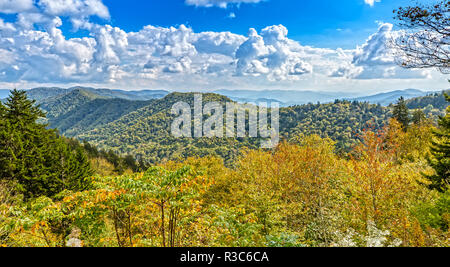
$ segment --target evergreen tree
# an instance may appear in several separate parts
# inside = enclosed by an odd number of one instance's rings
[[[419,110],[414,111],[412,117],[412,121],[415,125],[419,125],[425,121],[426,121],[426,116],[424,112],[422,110],[418,109]]]
[[[46,125],[38,123],[37,120],[45,116],[34,101],[28,100],[25,91],[13,90],[5,105],[0,113],[2,118],[0,132],[0,179],[14,184],[17,190],[24,195],[26,199],[42,196],[52,197],[64,190],[80,190],[90,185],[86,179],[91,173],[89,162],[83,151],[73,151],[67,142],[54,131],[46,129]]]
[[[432,183],[430,186],[431,189],[436,189],[442,192],[446,191],[450,183],[450,107],[448,107],[446,116],[441,118],[439,122],[439,129],[434,132],[437,141],[433,142],[431,148],[432,158],[428,160],[430,164],[434,169],[437,174],[427,177]],[[450,102],[450,95],[446,95],[446,99]]]
[[[6,113],[6,109],[4,105],[3,105],[1,101],[0,102],[0,122],[4,120],[4,117]]]
[[[402,97],[401,96],[396,105],[394,105],[393,116],[397,121],[401,123],[404,130],[406,131],[408,127],[410,122],[409,113],[409,109],[408,109],[404,98]]]

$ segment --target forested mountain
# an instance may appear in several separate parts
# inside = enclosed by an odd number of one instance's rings
[[[46,87],[34,88],[26,91],[29,98],[35,100],[38,104],[47,101],[51,98],[57,97],[61,97],[67,94],[70,94],[75,91],[82,91],[88,94],[98,96],[95,98],[117,98],[129,100],[140,100],[142,101],[160,98],[162,98],[168,94],[168,91],[160,90],[150,90],[128,91],[123,90],[103,89],[99,89],[88,87],[83,87],[77,86],[66,89],[55,87],[50,88]]]
[[[440,93],[429,94],[426,96],[414,98],[406,101],[408,109],[420,109],[429,108],[431,107],[435,109],[444,110],[449,106],[449,102],[446,101],[444,94],[444,92],[440,92]],[[450,91],[447,91],[448,94]]]
[[[55,118],[73,110],[85,104],[90,101],[97,99],[108,99],[108,98],[83,89],[75,89],[67,93],[48,98],[40,101],[40,106],[46,113],[48,119],[51,120]]]
[[[413,98],[420,97],[427,95],[428,93],[420,90],[414,89],[407,89],[405,90],[400,90],[384,93],[377,94],[369,96],[361,97],[351,99],[349,99],[353,101],[364,102],[368,102],[374,104],[379,104],[385,106],[389,106],[390,104],[394,104],[401,96],[405,99],[409,99]]]
[[[259,147],[259,140],[227,138],[176,138],[171,135],[171,124],[175,116],[171,114],[171,109],[174,104],[181,101],[188,103],[193,108],[194,93],[172,93],[164,98],[153,102],[149,105],[126,115],[115,121],[85,133],[81,133],[75,137],[87,141],[101,148],[107,148],[122,154],[132,154],[149,162],[154,163],[160,162],[165,160],[186,158],[192,156],[199,156],[216,155],[221,157],[230,162],[235,159],[239,154],[239,149],[243,147],[255,148]],[[203,99],[204,103],[215,101],[224,104],[231,101],[229,98],[215,94],[203,94]]]
[[[38,87],[40,88],[35,88],[30,90],[26,90],[28,98],[35,100],[38,104],[45,100],[49,99],[50,98],[55,97],[69,93],[71,90],[55,87]]]
[[[154,163],[170,159],[185,158],[191,156],[217,155],[229,162],[233,161],[242,147],[258,148],[260,139],[256,138],[229,138],[225,139],[219,138],[174,138],[171,134],[171,123],[175,117],[170,112],[173,104],[179,101],[188,102],[193,108],[193,94],[174,93],[160,100],[156,100],[150,105],[122,117],[115,121],[87,132],[81,133],[75,137],[92,143],[98,147],[112,149],[116,152],[123,154],[132,154]],[[344,101],[337,101],[331,104],[311,104],[280,109],[280,124],[281,136],[287,141],[303,135],[318,134],[323,137],[329,137],[336,141],[339,150],[348,150],[355,144],[359,134],[364,128],[371,127],[379,129],[386,123],[389,116],[389,110],[380,106],[363,103]],[[217,94],[203,94],[203,102],[217,101],[223,104],[232,100]]]
[[[337,100],[329,104],[310,104],[281,109],[281,131],[285,141],[272,150],[242,148],[258,148],[258,140],[229,138],[193,138],[175,139],[169,132],[174,115],[170,114],[172,105],[182,100],[193,107],[194,93],[173,93],[162,99],[140,102],[101,97],[82,90],[75,90],[63,97],[50,98],[50,103],[72,109],[62,115],[60,121],[84,127],[98,123],[98,127],[77,136],[99,146],[130,155],[120,157],[112,151],[100,150],[89,144],[59,136],[36,120],[44,115],[21,91],[15,91],[5,105],[0,105],[0,211],[0,246],[73,246],[71,240],[76,233],[80,246],[152,246],[255,246],[259,247],[298,246],[448,246],[449,213],[448,174],[448,157],[449,115],[440,119],[438,130],[427,120],[412,120],[404,99],[400,99],[392,109],[372,104]],[[115,120],[105,124],[94,119],[110,109],[122,109],[124,114],[113,113],[104,120]],[[204,102],[230,102],[229,98],[215,94],[203,94]],[[140,104],[144,106],[128,114],[126,109]]]
[[[116,120],[123,116],[146,106],[151,105],[154,101],[151,100],[147,101],[133,101],[121,99],[103,99],[94,99],[81,104],[75,108],[70,109],[70,111],[56,117],[53,117],[47,122],[53,127],[58,129],[63,134],[68,137],[74,137],[82,133],[84,133],[97,127],[107,124]]]
[[[171,123],[175,117],[170,114],[172,105],[180,101],[188,102],[193,108],[193,93],[172,93],[163,98],[144,101],[128,100],[120,97],[129,93],[127,91],[75,87],[70,89],[46,88],[38,88],[27,92],[33,99],[37,99],[46,114],[49,127],[58,129],[62,135],[86,141],[102,149],[110,150],[123,155],[131,155],[150,163],[156,163],[166,160],[198,156],[215,155],[224,158],[229,165],[235,160],[244,147],[257,149],[261,141],[257,138],[199,138],[174,138],[171,134]],[[315,133],[324,138],[328,137],[337,142],[336,149],[342,152],[350,151],[357,142],[362,131],[366,128],[381,129],[391,116],[391,108],[354,101],[338,100],[327,104],[308,104],[280,108],[280,134],[283,140],[292,141]],[[412,109],[421,108],[428,117],[435,119],[442,114],[445,100],[441,94],[435,94],[424,97],[408,100],[408,107]],[[203,94],[203,102],[217,101],[224,104],[233,100],[225,96],[214,94]],[[164,91],[146,91],[138,93],[144,96],[164,94]],[[430,109],[430,105],[438,107]],[[130,94],[138,95],[137,91]]]
[[[324,138],[330,138],[337,142],[337,148],[342,150],[347,151],[355,144],[363,130],[368,128],[377,129],[381,129],[387,122],[391,114],[390,109],[377,105],[365,103],[336,100],[334,103],[324,104],[310,104],[285,108],[281,108],[280,113],[281,135],[288,140],[295,138],[307,136],[314,134],[318,135]]]

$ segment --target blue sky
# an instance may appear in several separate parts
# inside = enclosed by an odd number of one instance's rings
[[[245,35],[249,28],[261,29],[267,26],[281,24],[289,29],[289,37],[306,45],[335,48],[341,47],[351,49],[362,42],[379,27],[375,21],[393,22],[393,9],[410,4],[412,0],[384,0],[371,6],[363,0],[346,0],[342,1],[328,0],[268,0],[252,4],[230,5],[226,8],[214,7],[208,8],[185,5],[184,0],[127,0],[125,5],[123,0],[104,0],[111,13],[111,23],[128,31],[138,31],[144,26],[149,24],[166,27],[184,24],[190,26],[196,31],[228,31]],[[235,18],[231,19],[229,14],[235,14]]]
[[[77,85],[126,89],[159,89],[183,91],[207,91],[221,89],[250,89],[254,90],[277,89],[353,92],[363,94],[400,89],[413,88],[428,90],[439,90],[448,87],[446,77],[435,70],[406,70],[399,68],[389,42],[403,33],[396,27],[392,10],[412,3],[408,0],[224,0],[0,0],[0,88],[20,87],[25,88],[48,85],[65,87]]]

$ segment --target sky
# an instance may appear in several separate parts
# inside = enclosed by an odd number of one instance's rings
[[[387,44],[401,33],[393,18],[393,9],[412,4],[410,0],[163,0],[0,0],[0,88],[30,88],[40,86],[70,87],[76,85],[130,90],[151,89],[161,89],[173,91],[209,91],[221,89],[240,89],[261,90],[272,89],[352,92],[364,94],[411,88],[426,90],[441,90],[448,87],[447,77],[434,70],[405,70],[397,66],[391,50]]]

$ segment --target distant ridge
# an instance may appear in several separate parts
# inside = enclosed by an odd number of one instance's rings
[[[88,92],[99,97],[116,98],[128,100],[143,101],[154,99],[159,99],[164,97],[170,93],[164,90],[144,90],[128,91],[116,89],[110,89],[102,88],[98,89],[90,87],[75,86],[77,87],[66,88],[52,87],[40,87],[27,90],[26,89],[28,97],[40,103],[47,101],[49,98],[61,96],[67,94],[69,94],[74,91],[82,91],[86,93]],[[6,98],[9,93],[9,89],[7,93],[1,90],[0,91],[0,99]]]
[[[408,99],[425,96],[433,92],[428,92],[415,89],[408,89],[404,90],[399,90],[367,96],[356,97],[352,94],[344,92],[317,92],[313,91],[271,90],[260,91],[244,90],[218,90],[214,92],[226,96],[238,102],[253,102],[257,103],[261,100],[267,100],[270,102],[279,102],[281,106],[289,106],[300,105],[310,103],[329,103],[334,101],[337,99],[348,100],[362,102],[368,102],[372,104],[380,104],[384,106],[388,106],[391,104],[396,102],[402,96],[406,99]]]
[[[436,92],[430,92],[414,89],[399,90],[367,96],[357,96],[353,93],[343,92],[294,91],[293,90],[222,90],[217,90],[213,92],[227,97],[234,101],[241,103],[259,103],[264,102],[269,104],[273,103],[277,103],[282,107],[301,105],[311,103],[333,103],[336,99],[363,102],[367,102],[373,104],[379,104],[383,106],[388,106],[396,102],[400,97],[404,97],[406,100],[414,98],[426,96]],[[114,98],[135,101],[146,101],[154,99],[162,99],[171,93],[165,90],[138,90],[128,91],[117,89],[97,88],[77,86],[72,88],[46,87],[40,87],[27,90],[27,93],[30,98],[35,100],[40,104],[44,102],[48,102],[50,98],[61,96],[79,90],[96,96],[96,98]],[[5,99],[9,93],[9,89],[0,89],[0,100]]]
[[[363,97],[349,99],[349,100],[361,102],[368,102],[372,104],[379,104],[385,106],[389,106],[390,104],[394,104],[401,96],[405,99],[410,99],[418,97],[422,97],[427,95],[431,93],[432,92],[427,92],[415,89],[407,89],[405,90],[398,90],[390,92],[382,93],[374,95]]]

